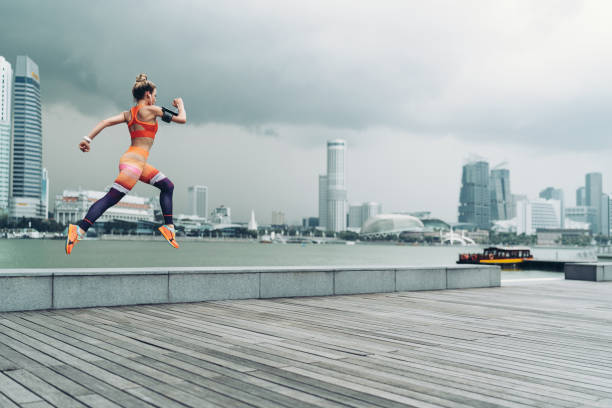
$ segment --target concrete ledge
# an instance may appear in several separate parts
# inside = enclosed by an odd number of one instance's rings
[[[199,273],[196,271],[187,271],[183,272],[169,271],[169,283],[168,290],[170,303],[185,302],[193,302],[215,300],[259,298],[259,274],[254,272],[250,273]]]
[[[567,263],[564,268],[565,275],[565,279],[572,280],[599,281],[612,281],[612,263],[592,262],[594,263]]]
[[[53,306],[53,276],[50,274],[46,276],[4,276],[0,275],[0,312],[5,311],[19,311],[30,310],[51,309]]]
[[[478,268],[471,265],[458,265],[458,267],[451,269],[447,269],[447,280],[446,289],[453,289],[474,288],[496,286],[491,284],[491,278],[488,270],[483,272],[482,268]]]
[[[0,270],[0,312],[30,310],[186,302],[214,300],[308,296],[321,296],[423,290],[451,289],[500,286],[500,268],[496,266],[453,265],[433,267],[381,266],[314,267],[237,267],[175,268],[56,269]],[[612,276],[612,263],[606,275],[603,269],[603,276]]]
[[[396,269],[396,291],[414,291],[425,290],[446,289],[447,269],[445,268],[433,267],[429,268],[421,267],[406,267],[408,268]]]
[[[374,293],[395,292],[395,269],[372,269],[370,270],[342,270],[336,271],[334,275],[335,285],[334,294],[344,295],[349,294]]]
[[[134,275],[130,274],[88,275],[58,275],[53,277],[53,307],[58,309],[103,306],[112,306],[142,304],[168,303],[168,279],[167,274],[142,274]]]
[[[295,271],[277,272],[261,273],[260,278],[260,298],[294,297],[299,296],[309,293],[305,296],[324,296],[334,294],[334,272],[330,271],[309,271]]]

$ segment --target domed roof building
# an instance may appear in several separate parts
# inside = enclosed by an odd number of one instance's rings
[[[391,235],[398,235],[403,232],[421,232],[424,228],[423,222],[416,217],[402,214],[379,214],[368,218],[362,226],[360,234],[365,238],[382,238]]]
[[[421,219],[425,227],[426,232],[427,231],[439,231],[441,230],[446,231],[450,230],[450,224],[449,224],[442,220],[437,218],[424,218],[426,219]]]

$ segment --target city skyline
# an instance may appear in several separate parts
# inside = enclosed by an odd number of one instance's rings
[[[325,141],[342,138],[351,146],[346,172],[351,203],[374,199],[385,204],[385,212],[430,210],[435,217],[456,221],[461,168],[465,157],[476,152],[492,164],[509,161],[513,192],[534,197],[547,185],[562,188],[568,205],[586,173],[599,172],[604,176],[602,192],[612,192],[608,112],[605,96],[612,91],[608,78],[612,61],[596,57],[612,37],[607,27],[612,7],[593,3],[529,4],[469,2],[461,5],[444,4],[390,3],[386,5],[352,5],[349,14],[342,4],[289,7],[279,2],[265,2],[259,6],[245,5],[240,14],[241,31],[231,38],[229,28],[238,25],[230,5],[183,4],[184,13],[150,17],[150,24],[160,28],[150,35],[160,51],[141,56],[118,49],[111,53],[106,45],[128,37],[139,15],[136,5],[123,5],[121,15],[115,16],[110,5],[99,5],[94,14],[74,3],[43,4],[26,1],[0,5],[0,33],[3,39],[1,54],[9,61],[28,53],[44,70],[43,115],[44,163],[49,172],[51,198],[66,188],[104,189],[116,175],[117,158],[129,142],[125,128],[107,129],[95,142],[87,156],[76,150],[76,144],[99,120],[131,106],[129,90],[136,75],[144,70],[159,87],[160,104],[167,104],[175,96],[184,96],[189,118],[187,127],[162,125],[150,159],[165,162],[164,172],[176,182],[176,212],[187,213],[188,185],[205,184],[211,189],[210,206],[231,205],[235,220],[248,221],[251,209],[264,216],[275,208],[284,210],[290,223],[317,214],[317,180],[311,177],[325,167],[319,148]],[[175,32],[186,27],[189,52],[170,45]],[[35,32],[26,24],[34,4],[44,17]],[[155,195],[147,186],[137,186],[135,192],[143,197]],[[197,68],[185,75],[176,75],[184,66]],[[39,40],[46,36],[55,38],[51,45]],[[279,38],[291,38],[289,49]],[[271,24],[277,27],[275,33],[264,29]]]

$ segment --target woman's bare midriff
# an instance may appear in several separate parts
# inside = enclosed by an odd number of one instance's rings
[[[136,137],[131,140],[131,145],[137,147],[145,149],[146,151],[150,151],[151,148],[153,144],[154,139],[147,137]]]

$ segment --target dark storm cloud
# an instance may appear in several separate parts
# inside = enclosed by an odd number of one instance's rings
[[[28,54],[39,64],[44,82],[44,102],[70,102],[88,114],[98,111],[95,99],[107,99],[120,108],[131,102],[130,88],[138,72],[146,72],[158,86],[162,102],[181,94],[191,108],[189,117],[197,122],[223,122],[249,125],[270,122],[311,123],[355,127],[368,125],[373,117],[383,118],[388,110],[385,93],[393,93],[398,86],[378,77],[380,71],[368,63],[345,66],[343,60],[332,62],[315,37],[321,34],[316,21],[300,21],[299,16],[284,17],[262,11],[247,3],[213,3],[203,6],[182,2],[145,2],[146,6],[123,2],[86,3],[80,2],[39,2],[25,1],[1,5],[3,47],[0,52],[13,61],[16,54]],[[378,88],[378,92],[370,94],[371,88]]]
[[[339,1],[323,2],[240,1],[216,2],[155,1],[142,2],[20,1],[0,4],[0,53],[13,62],[17,54],[28,54],[39,64],[43,83],[43,103],[71,104],[86,114],[99,116],[100,106],[111,104],[121,110],[131,103],[130,89],[137,74],[145,71],[158,86],[160,104],[167,104],[175,95],[184,97],[191,123],[234,123],[265,136],[277,136],[270,124],[311,125],[356,129],[382,126],[434,135],[454,135],[475,140],[498,140],[589,147],[605,143],[610,129],[606,106],[612,62],[608,50],[609,30],[602,33],[591,19],[610,14],[609,10],[584,11],[581,2],[563,1],[512,3],[465,2],[458,6],[446,1],[361,3]],[[583,27],[596,27],[590,32]]]

